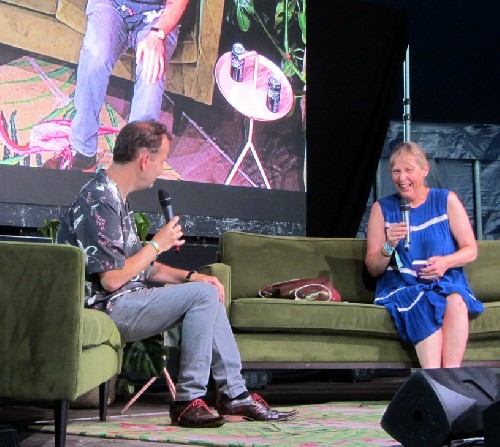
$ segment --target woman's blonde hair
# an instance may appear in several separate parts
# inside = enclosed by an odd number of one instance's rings
[[[389,162],[389,166],[391,170],[394,167],[395,161],[397,157],[402,156],[404,159],[408,156],[413,156],[418,166],[422,168],[428,167],[429,165],[425,152],[419,144],[412,142],[401,142],[396,145],[393,150],[390,157]]]

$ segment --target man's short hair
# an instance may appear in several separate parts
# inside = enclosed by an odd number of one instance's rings
[[[117,136],[113,152],[113,162],[121,164],[133,161],[138,155],[141,150],[146,150],[152,153],[157,153],[160,149],[162,142],[162,137],[165,135],[171,142],[171,136],[166,127],[160,122],[153,120],[148,120],[144,121],[133,121],[124,126]]]

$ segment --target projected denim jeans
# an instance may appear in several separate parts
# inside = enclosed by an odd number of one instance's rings
[[[241,364],[240,355],[226,313],[225,305],[218,301],[218,291],[213,285],[201,282],[191,282],[186,284],[145,289],[123,295],[116,302],[110,315],[126,341],[140,340],[167,330],[182,324],[181,361],[176,387],[177,400],[187,401],[206,395],[210,371],[219,391],[232,399],[246,390],[245,383],[241,375]]]
[[[105,99],[111,73],[120,56],[130,48],[136,50],[137,44],[145,37],[160,15],[161,10],[146,10],[139,14],[132,13],[129,8],[114,0],[89,0],[86,11],[88,19],[87,27],[82,46],[77,71],[77,80],[74,98],[76,112],[71,125],[70,143],[73,149],[88,157],[96,154],[98,141],[99,115]],[[160,113],[166,77],[153,84],[148,84],[142,81],[142,62],[136,65],[134,91],[131,106],[129,121],[149,119],[157,119]],[[178,34],[178,26],[165,39],[165,66],[167,67],[177,44]]]

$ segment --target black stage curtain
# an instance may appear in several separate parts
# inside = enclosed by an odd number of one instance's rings
[[[313,2],[308,9],[307,106],[307,235],[318,237],[355,237],[360,224],[374,179],[389,123],[390,115],[395,101],[403,96],[402,79],[403,64],[409,39],[409,15],[407,7],[389,2],[366,2],[350,0],[335,0],[330,2]]]

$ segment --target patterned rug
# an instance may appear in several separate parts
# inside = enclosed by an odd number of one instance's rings
[[[350,447],[384,446],[401,447],[380,426],[380,420],[388,403],[377,403],[344,402],[297,406],[300,415],[290,421],[276,422],[253,422],[237,420],[231,420],[219,428],[203,429],[189,429],[170,425],[168,413],[151,415],[117,416],[109,418],[107,422],[73,420],[69,422],[67,433],[73,435],[114,439],[121,439],[171,443],[184,445],[238,447],[262,447],[266,446],[283,447],[343,446]],[[54,432],[54,425],[34,425],[29,428],[34,431]]]

